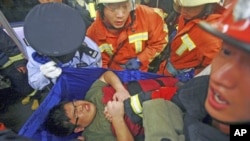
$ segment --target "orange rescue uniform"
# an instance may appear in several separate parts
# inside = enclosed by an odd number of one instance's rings
[[[177,33],[172,42],[171,46],[170,61],[176,70],[181,70],[185,69],[194,68],[195,70],[195,74],[199,73],[202,70],[211,63],[212,60],[219,51],[221,47],[222,43],[222,40],[212,35],[201,29],[198,25],[198,23],[202,20],[200,19],[195,19],[190,21],[185,24],[185,22],[184,18],[180,14],[178,25],[178,29]],[[214,22],[216,21],[220,18],[222,13],[223,13],[224,9],[220,9],[214,13],[209,15],[204,21],[210,22]],[[169,76],[171,75],[169,71],[167,69],[167,60],[162,63],[161,62],[160,68],[158,72],[159,74],[163,74]]]
[[[140,60],[141,64],[140,70],[144,71],[148,70],[149,63],[161,52],[166,45],[168,41],[167,35],[168,31],[167,26],[164,21],[164,15],[162,10],[155,8],[151,8],[141,5],[137,5],[135,12],[135,16],[136,14],[135,20],[132,26],[129,25],[132,21],[130,15],[125,25],[125,28],[121,31],[119,35],[114,35],[109,33],[100,16],[98,13],[96,19],[88,29],[87,36],[89,37],[97,43],[102,53],[102,63],[104,68],[109,68],[115,70],[124,70],[124,66],[127,61],[131,59],[136,57]]]

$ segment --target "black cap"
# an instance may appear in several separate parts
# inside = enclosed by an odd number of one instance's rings
[[[60,56],[68,54],[76,51],[83,41],[86,33],[86,29],[85,24],[82,18],[78,12],[74,9],[65,4],[61,3],[46,3],[44,4],[40,4],[31,9],[31,10],[27,15],[24,22],[24,34],[26,39],[31,47],[39,53],[49,56]]]

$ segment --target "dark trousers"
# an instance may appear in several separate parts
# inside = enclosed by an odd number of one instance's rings
[[[0,70],[0,74],[9,79],[11,83],[11,88],[17,93],[22,95],[20,96],[26,96],[34,91],[34,89],[29,85],[28,80],[28,76],[26,72],[25,74],[20,72],[12,65],[2,70]]]

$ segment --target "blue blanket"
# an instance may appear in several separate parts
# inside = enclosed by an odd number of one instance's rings
[[[19,134],[39,141],[56,141],[69,140],[79,135],[73,134],[67,137],[62,138],[54,136],[44,130],[43,123],[50,109],[61,101],[64,100],[83,99],[86,93],[94,81],[97,80],[106,69],[100,68],[87,68],[83,69],[69,68],[63,68],[63,73],[58,79],[56,83],[53,87],[50,92],[38,108],[25,123],[19,132]],[[134,70],[126,70],[124,71],[113,71],[118,75],[122,82],[127,82],[137,80],[157,78],[162,76],[156,74],[143,72]]]

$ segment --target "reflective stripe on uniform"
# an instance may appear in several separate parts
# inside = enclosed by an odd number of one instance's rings
[[[24,55],[23,54],[19,54],[11,57],[10,56],[8,62],[5,63],[0,69],[3,69],[8,67],[13,64],[13,63],[17,61],[22,60],[24,59]]]
[[[157,8],[152,8],[154,9],[154,13],[155,12],[164,20],[168,15],[168,14],[163,12],[161,9]]]
[[[130,104],[131,106],[133,111],[135,111],[133,112],[141,117],[142,117],[142,106],[140,102],[138,94],[137,94],[133,96],[131,96],[130,101],[131,99]]]
[[[181,37],[182,41],[182,43],[178,49],[176,51],[176,55],[177,53],[180,57],[188,48],[188,52],[189,51],[193,50],[196,46],[188,34],[186,34]]]
[[[135,52],[138,53],[142,51],[142,41],[148,40],[148,32],[143,32],[145,33],[139,33],[131,35],[128,37],[129,41],[129,43],[134,43],[135,45]]]
[[[166,32],[168,32],[168,28],[167,24],[164,24],[163,27],[165,29],[162,29]],[[168,35],[167,33],[167,37],[168,39]]]
[[[162,19],[163,21],[168,15],[168,14],[163,12],[162,10],[158,8],[154,8],[154,10]],[[163,31],[168,32],[168,27],[166,23],[164,21],[163,30]],[[167,33],[166,39],[168,42],[168,35]]]
[[[100,47],[101,52],[105,52],[110,56],[114,55],[113,54],[113,49],[112,44],[110,44],[104,43],[106,44],[102,44],[98,47]]]

